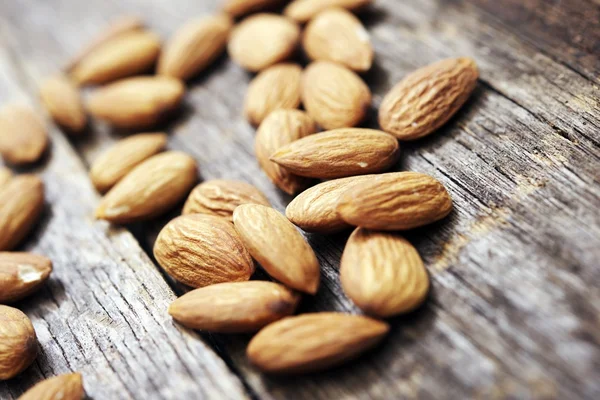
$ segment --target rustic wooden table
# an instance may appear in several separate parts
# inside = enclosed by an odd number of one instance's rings
[[[0,399],[14,399],[40,379],[69,371],[82,371],[88,396],[95,399],[224,399],[475,398],[600,399],[600,3],[596,0],[378,0],[362,17],[370,31],[377,56],[374,68],[364,77],[374,92],[374,111],[389,88],[409,71],[444,57],[464,55],[475,58],[482,73],[475,93],[462,111],[437,133],[421,141],[403,145],[403,157],[396,169],[430,173],[447,185],[456,207],[445,221],[407,234],[421,253],[431,275],[433,290],[425,306],[411,315],[393,319],[391,336],[376,350],[353,364],[325,373],[292,378],[272,378],[256,372],[243,356],[249,336],[212,335],[190,331],[173,323],[165,308],[184,289],[165,278],[150,256],[155,233],[175,212],[159,221],[120,228],[92,220],[92,212],[99,199],[86,175],[89,162],[121,136],[98,123],[82,139],[72,140],[51,126],[52,148],[48,158],[31,170],[42,175],[48,192],[45,218],[23,248],[49,256],[54,262],[54,273],[43,291],[17,304],[33,321],[41,346],[38,360],[21,376],[0,384]],[[38,108],[37,83],[56,70],[114,16],[133,13],[144,17],[150,27],[166,37],[186,20],[214,9],[218,2],[177,0],[76,1],[72,0],[7,0],[0,3],[0,102],[24,100]],[[265,192],[276,208],[282,211],[291,198],[275,189],[259,169],[252,152],[254,131],[241,116],[243,97],[251,76],[223,56],[212,68],[190,84],[184,109],[165,129],[170,133],[169,147],[190,152],[199,162],[203,179],[232,178],[249,181]],[[347,234],[309,237],[321,261],[323,286],[316,298],[305,298],[301,309],[359,312],[341,292],[337,269]],[[375,110],[366,126],[376,126]]]

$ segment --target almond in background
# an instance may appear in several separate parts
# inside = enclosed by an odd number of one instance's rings
[[[10,169],[6,168],[7,167],[0,166],[0,191],[6,185],[13,176],[13,175]]]
[[[70,373],[56,376],[39,382],[22,395],[18,400],[82,400],[85,395],[81,373]]]
[[[37,355],[37,346],[38,344],[36,334],[30,319],[22,312],[15,308],[3,305],[0,305],[0,344],[0,381],[13,378],[27,368],[35,359]]]
[[[52,271],[52,264],[51,260],[43,256],[24,252],[0,252],[0,303],[5,304],[12,303],[25,297],[36,291],[42,286],[49,276]]]
[[[294,0],[285,8],[284,13],[286,16],[300,23],[307,22],[323,11],[330,8],[337,7],[343,8],[352,11],[358,11],[360,10],[372,2],[372,0]]]
[[[65,75],[57,75],[46,79],[40,86],[40,97],[46,109],[55,122],[61,126],[68,129],[69,133],[81,133],[86,126],[87,122],[87,116],[84,109],[78,89]]]
[[[14,104],[3,106],[0,110],[0,153],[6,162],[15,165],[23,165],[32,163],[38,161],[42,156],[48,146],[48,137],[46,129],[42,121],[30,107]]]
[[[254,12],[267,10],[272,9],[282,4],[286,0],[223,0],[222,4],[223,3],[222,7],[223,11],[234,17],[240,17]]]

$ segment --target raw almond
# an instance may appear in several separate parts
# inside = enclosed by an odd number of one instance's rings
[[[0,252],[0,303],[5,304],[12,303],[25,297],[36,291],[42,286],[49,276],[52,271],[52,263],[48,258],[38,255],[22,252]]]
[[[70,133],[80,133],[85,127],[87,123],[87,117],[85,113],[77,87],[64,75],[57,75],[47,79],[41,84],[40,91],[40,97],[46,109],[55,122],[63,127],[67,128]]]
[[[271,154],[281,147],[301,138],[312,134],[316,132],[316,127],[314,122],[310,116],[303,111],[295,110],[276,110],[267,116],[258,129],[255,139],[255,153],[260,166],[272,182],[285,192],[291,195],[296,193],[306,188],[309,184],[309,180],[291,173],[286,169],[269,160]]]
[[[22,395],[18,400],[82,400],[85,394],[81,374],[77,373],[72,373],[68,374],[65,374],[46,379],[38,383]]]
[[[317,61],[310,64],[304,72],[302,80],[302,101],[306,110],[315,120],[321,126],[326,129],[332,129],[355,126],[364,120],[371,102],[371,91],[358,75],[341,65],[327,61]]]
[[[71,71],[71,75],[78,84],[101,84],[148,71],[155,63],[159,55],[161,45],[159,37],[151,32],[143,31],[134,31],[119,35],[95,49],[82,59]]]
[[[250,342],[247,349],[247,355],[251,362],[261,370],[270,373],[303,373],[319,371],[341,364],[356,357],[379,343],[389,331],[389,325],[384,322],[362,316],[331,312],[322,312],[284,318],[263,328]]]
[[[224,0],[223,5],[223,11],[229,14],[234,17],[239,17],[253,12],[262,11],[275,8],[276,7],[283,3],[284,0]]]
[[[37,177],[33,175],[20,175],[13,178],[4,186],[0,190],[0,251],[9,251],[15,248],[26,236],[38,221],[44,206],[44,186],[42,181]]]
[[[154,255],[159,264],[165,269],[168,274],[177,280],[189,286],[198,288],[219,283],[230,282],[247,281],[254,272],[254,264],[251,257],[230,222],[218,217],[199,214],[191,214],[178,217],[167,224],[160,232],[154,246]]]
[[[46,130],[41,120],[30,107],[18,105],[8,105],[0,109],[0,153],[6,162],[15,165],[22,165],[32,163],[40,159],[48,145],[48,138]]]
[[[295,109],[299,107],[300,103],[300,86],[302,71],[301,67],[296,64],[283,63],[272,66],[259,73],[251,82],[247,90],[244,106],[244,113],[248,121],[253,125],[258,125],[273,111],[277,109]]]
[[[298,22],[303,23],[308,21],[324,10],[335,7],[344,8],[351,11],[357,11],[361,9],[372,2],[372,0],[294,0],[285,8],[284,13],[286,16]]]
[[[314,60],[326,60],[339,63],[355,71],[362,72],[368,71],[371,67],[373,59],[373,50],[368,33],[358,18],[344,9],[336,8],[323,11],[310,21],[306,27],[303,38],[303,47],[309,57]]]
[[[375,177],[371,181],[357,184],[341,196],[336,209],[341,218],[349,224],[377,230],[405,230],[429,224],[443,218],[449,214],[452,208],[452,199],[442,184],[434,178],[425,174],[414,172],[385,173]]]
[[[197,170],[196,161],[185,153],[171,151],[153,156],[136,166],[105,195],[96,211],[96,217],[120,224],[145,220],[162,214],[169,210],[182,200],[197,180]]]
[[[397,160],[400,152],[397,140],[392,136],[384,132],[376,130],[359,128],[342,128],[305,137],[280,148],[269,159],[297,175],[315,178],[329,179],[380,172],[390,168]]]
[[[91,167],[90,174],[91,181],[99,192],[103,193],[110,189],[136,166],[145,160],[163,150],[167,142],[167,136],[163,133],[145,133],[131,136],[119,141],[111,148],[95,160]]]
[[[6,380],[14,377],[27,368],[33,362],[37,355],[37,338],[32,324],[28,317],[18,309],[0,304],[0,380]]]
[[[313,250],[296,228],[280,213],[272,208],[260,205],[246,204],[236,208],[233,215],[233,220],[235,227],[243,242],[253,258],[257,260],[269,275],[291,288],[314,295],[318,288],[320,277],[319,264]]]
[[[231,222],[233,221],[233,213],[236,207],[242,204],[261,204],[266,206],[270,205],[264,194],[255,187],[245,182],[233,180],[211,180],[202,183],[195,187],[190,194],[183,208],[183,214],[206,214],[221,217]]]
[[[421,305],[427,295],[429,288],[429,276],[417,251],[407,240],[400,236],[392,233],[371,231],[363,228],[357,228],[348,239],[340,264],[340,278],[343,290],[350,299],[367,314],[385,318],[411,311]]]
[[[245,69],[254,72],[260,71],[272,65],[287,59],[295,52],[300,36],[300,28],[292,21],[284,17],[274,14],[260,13],[247,18],[237,25],[232,32],[228,46],[228,51],[231,58]]]
[[[414,140],[430,134],[449,120],[467,100],[476,85],[478,77],[478,71],[475,61],[469,58],[455,58],[443,60],[422,68],[410,74],[392,88],[382,101],[379,112],[379,122],[382,129],[394,135],[401,140]]]
[[[116,82],[99,89],[91,95],[87,104],[89,112],[96,117],[105,120],[113,125],[122,128],[140,128],[149,127],[157,123],[168,114],[178,107],[184,96],[185,88],[181,81],[174,78],[162,76],[154,77],[140,77],[130,78]]]
[[[10,169],[0,166],[0,190],[9,182],[13,175]]]
[[[231,333],[254,332],[271,323],[282,318],[293,314],[300,299],[299,295],[277,283],[262,281],[221,283],[193,290],[174,301],[169,308],[169,313],[175,320],[189,328],[215,332]]]
[[[158,74],[186,80],[201,72],[211,64],[225,49],[229,33],[233,25],[232,20],[226,15],[222,14],[195,19],[186,24],[176,32],[166,45],[160,57],[158,65]]]

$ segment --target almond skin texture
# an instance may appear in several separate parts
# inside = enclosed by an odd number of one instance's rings
[[[300,93],[302,69],[296,64],[283,63],[275,65],[266,69],[260,73],[251,81],[246,94],[244,109],[245,116],[251,124],[257,126],[273,111],[279,109],[295,109],[299,107],[301,100],[301,93]]]
[[[111,148],[95,160],[91,167],[90,174],[91,181],[99,192],[103,193],[110,189],[136,166],[145,160],[163,150],[167,142],[167,136],[163,133],[145,133],[131,136],[119,141]]]
[[[372,0],[294,0],[284,9],[284,15],[300,23],[303,23],[308,21],[324,10],[335,7],[340,7],[352,11],[357,11],[361,9],[372,2]]]
[[[195,160],[184,153],[171,151],[153,156],[138,165],[109,191],[102,200],[96,211],[96,217],[120,224],[129,223],[149,219],[167,212],[183,199],[186,194],[190,191],[197,179],[197,168]]]
[[[301,297],[289,289],[277,283],[262,281],[243,282],[221,283],[193,290],[174,301],[169,308],[169,314],[178,322],[189,328],[214,332],[235,333],[254,332],[271,323],[282,318],[293,314]]]
[[[56,376],[42,381],[38,383],[22,395],[18,400],[83,400],[85,393],[81,374],[77,373],[70,373]]]
[[[80,85],[101,84],[109,82],[148,71],[155,63],[159,55],[161,45],[159,37],[151,32],[143,31],[136,31],[122,34],[100,46],[85,57],[71,71],[72,78]]]
[[[176,32],[166,45],[160,57],[158,65],[158,74],[186,80],[196,75],[208,67],[225,49],[230,31],[233,25],[232,20],[224,14],[195,19],[189,22]]]
[[[303,38],[303,48],[311,60],[325,60],[339,63],[354,71],[361,72],[368,71],[371,67],[374,55],[368,33],[358,18],[346,10],[337,8],[325,10],[310,21],[306,27]]]
[[[37,355],[37,338],[32,324],[28,317],[18,309],[0,304],[0,381],[9,379],[17,375],[28,367],[33,362]]]
[[[77,87],[64,75],[58,75],[49,78],[44,81],[40,88],[40,97],[46,109],[55,122],[66,129],[71,133],[81,133],[87,125],[87,119]]]
[[[48,138],[46,130],[41,120],[30,107],[18,105],[9,105],[0,108],[0,153],[6,162],[15,165],[23,165],[32,163],[40,159],[48,146]]]
[[[410,74],[392,88],[382,101],[379,112],[379,122],[382,129],[394,135],[401,140],[413,140],[426,136],[440,127],[452,117],[466,101],[476,86],[479,74],[475,61],[469,58],[455,58],[443,60],[422,68]]]
[[[260,13],[245,19],[234,28],[229,41],[228,50],[230,57],[237,63],[249,71],[257,72],[277,63],[288,59],[295,51],[300,39],[300,28],[292,21],[284,17],[274,14]]]
[[[276,7],[283,3],[284,0],[223,0],[223,11],[234,17],[238,17],[255,12],[260,11],[271,9]]]
[[[185,87],[181,81],[172,77],[158,76],[154,77],[138,77],[125,79],[106,86],[99,89],[90,96],[87,106],[90,113],[96,117],[102,119],[119,128],[146,128],[154,125],[179,106],[185,93]]]
[[[310,64],[304,72],[302,80],[302,101],[306,110],[320,126],[328,130],[339,128],[355,126],[364,120],[368,109],[371,103],[371,91],[358,75],[343,66],[327,61],[317,61]]]
[[[244,244],[254,259],[259,262],[265,271],[271,276],[287,286],[294,289],[314,295],[319,287],[320,273],[319,263],[313,250],[296,228],[280,213],[272,208],[253,204],[245,204],[236,208],[233,215],[234,225]]]
[[[263,193],[253,186],[245,182],[232,180],[211,180],[202,183],[195,187],[190,194],[183,208],[183,214],[206,214],[221,217],[233,223],[233,213],[236,207],[242,204],[261,204],[266,206],[270,206],[269,202],[266,198]]]
[[[255,154],[261,167],[272,182],[285,192],[292,195],[303,190],[309,185],[310,181],[306,178],[292,174],[288,170],[273,162],[269,159],[272,154],[281,147],[312,134],[316,132],[316,127],[314,121],[307,113],[297,110],[275,110],[263,121],[258,130],[255,139]]]
[[[0,251],[10,251],[20,244],[25,237],[31,230],[38,221],[44,207],[44,186],[42,181],[37,177],[33,175],[20,175],[13,178],[4,186],[0,190]]]
[[[341,218],[349,224],[376,230],[406,230],[426,225],[441,219],[448,215],[452,209],[452,201],[450,196],[443,185],[433,177],[425,174],[414,172],[385,173],[375,177],[371,181],[357,184],[341,196],[336,209]]]
[[[320,371],[336,366],[356,357],[379,343],[389,331],[389,325],[384,322],[362,316],[331,312],[305,314],[298,316],[288,317],[269,325],[260,331],[250,342],[247,349],[247,355],[251,362],[262,371],[269,373],[284,374],[303,373]]]
[[[362,228],[357,228],[349,238],[343,253],[340,266],[340,278],[343,290],[350,299],[367,314],[382,318],[386,318],[399,314],[409,312],[420,306],[425,299],[429,289],[429,276],[417,251],[409,242],[399,235],[387,232],[380,232],[372,231]]]
[[[305,137],[280,148],[269,159],[297,175],[315,178],[329,179],[380,172],[390,168],[397,160],[399,156],[399,148],[397,140],[392,136],[382,131],[358,128],[343,128]]]
[[[10,169],[0,166],[0,190],[12,179],[13,175]]]
[[[170,276],[187,285],[195,288],[209,286],[217,283],[247,281],[254,272],[254,264],[251,257],[231,223],[221,218],[202,214],[191,214],[176,218],[167,224],[160,232],[154,246],[154,257]]]
[[[22,252],[0,252],[0,303],[5,304],[12,303],[25,297],[36,291],[42,286],[49,276],[52,270],[52,263],[48,258],[38,255]]]

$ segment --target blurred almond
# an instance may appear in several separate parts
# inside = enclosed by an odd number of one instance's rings
[[[35,331],[29,318],[22,312],[15,308],[3,305],[0,306],[0,381],[9,379],[14,377],[27,368],[35,359],[37,355],[37,339]]]
[[[0,153],[6,162],[15,165],[22,165],[32,163],[39,160],[48,146],[48,136],[46,130],[42,121],[31,108],[19,105],[8,105],[0,108]]]
[[[65,374],[46,379],[38,383],[22,395],[18,400],[82,400],[85,395],[81,374],[77,373],[71,373],[69,374]]]
[[[321,12],[329,8],[338,7],[353,11],[357,11],[361,9],[372,2],[372,0],[294,0],[285,8],[284,13],[286,16],[298,22],[303,23],[309,21]]]
[[[42,286],[49,276],[52,270],[52,263],[48,258],[38,255],[22,252],[0,252],[0,303],[5,304],[12,303],[25,297],[36,291]]]
[[[66,77],[62,75],[58,75],[49,78],[44,81],[40,88],[40,97],[46,109],[55,122],[61,126],[67,128],[70,133],[80,133],[85,127],[87,123],[87,119],[77,87]]]
[[[13,176],[11,170],[5,167],[0,166],[0,191],[6,185]]]
[[[223,11],[229,14],[234,17],[238,17],[246,15],[254,12],[261,11],[272,9],[282,4],[286,0],[223,0]]]

